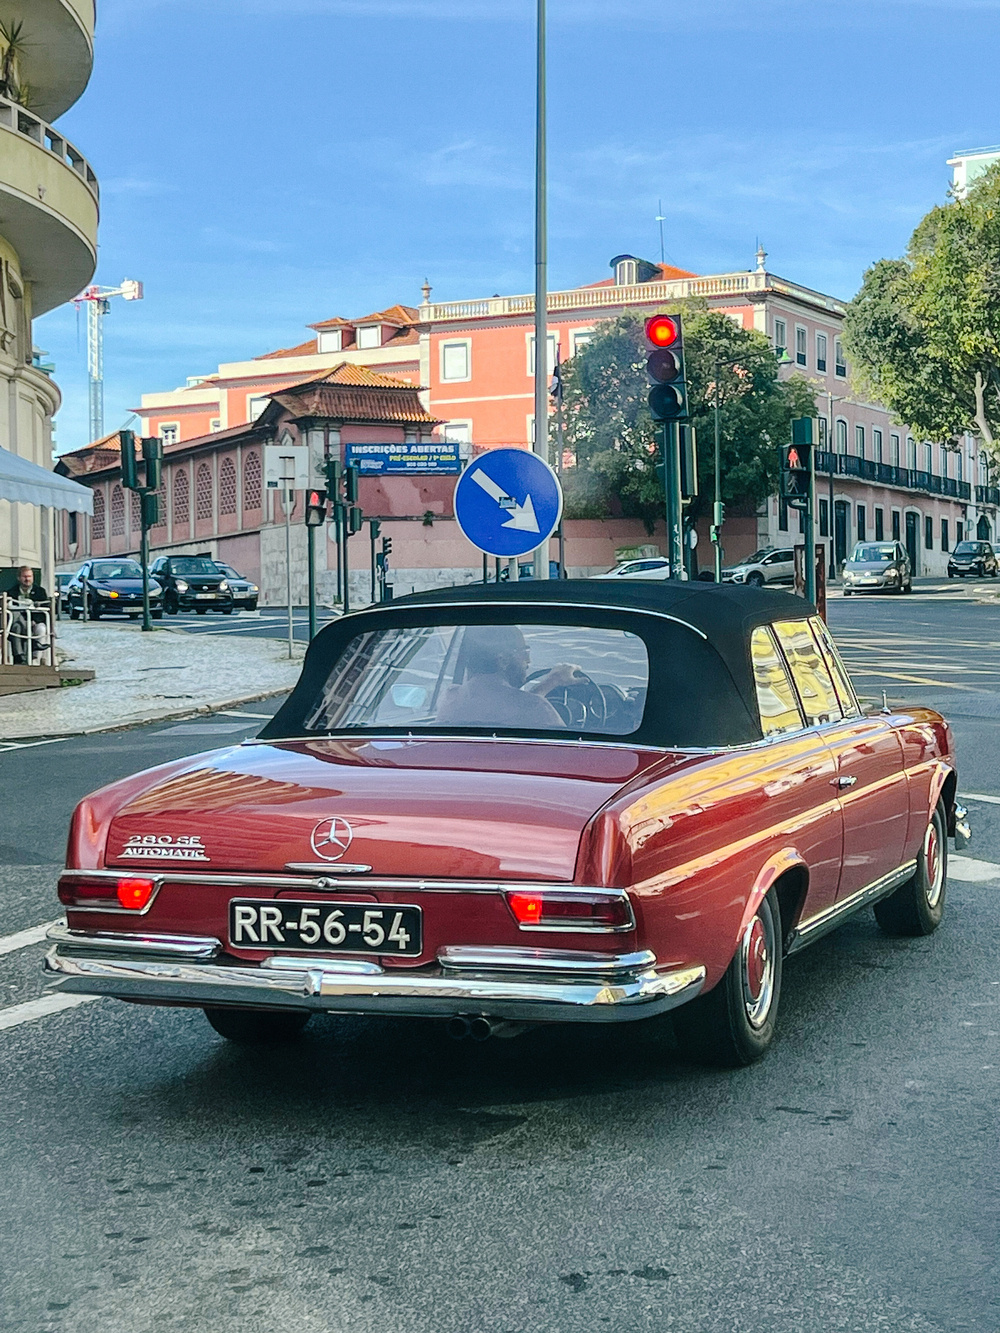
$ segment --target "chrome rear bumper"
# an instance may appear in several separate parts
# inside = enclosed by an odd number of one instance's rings
[[[525,1022],[618,1022],[658,1015],[697,996],[707,975],[703,966],[657,972],[655,956],[647,951],[618,955],[552,949],[450,948],[441,950],[434,969],[388,970],[367,959],[326,959],[297,956],[269,958],[264,965],[242,965],[221,960],[221,942],[214,938],[78,932],[59,923],[47,933],[53,945],[44,962],[59,991],[101,995],[166,1005],[270,1007],[340,1013],[430,1017],[481,1016]]]

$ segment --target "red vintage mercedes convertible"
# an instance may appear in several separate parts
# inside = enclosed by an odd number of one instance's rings
[[[162,766],[106,787],[82,801],[74,814],[59,892],[67,920],[53,929],[47,963],[56,988],[145,1003],[201,1007],[216,1031],[236,1041],[282,1041],[297,1035],[314,1011],[447,1019],[451,1034],[481,1037],[538,1023],[635,1021],[670,1011],[679,1042],[692,1056],[734,1066],[756,1060],[772,1041],[784,960],[868,905],[890,935],[929,935],[943,919],[948,837],[967,840],[949,727],[933,710],[862,711],[830,634],[811,606],[790,594],[722,584],[569,582],[464,587],[423,594],[342,617],[312,641],[296,689],[257,739]]]

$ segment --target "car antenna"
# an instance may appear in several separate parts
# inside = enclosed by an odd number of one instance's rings
[[[886,714],[891,714],[892,711],[888,704],[886,691],[883,687],[882,693],[883,699],[881,711]]]

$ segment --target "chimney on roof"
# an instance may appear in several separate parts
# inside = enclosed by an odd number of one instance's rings
[[[756,271],[763,274],[766,270],[766,265],[767,253],[761,242],[758,242],[758,247],[756,253]]]

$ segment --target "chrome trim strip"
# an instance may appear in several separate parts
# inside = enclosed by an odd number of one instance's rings
[[[670,621],[689,629],[707,642],[708,638],[706,633],[678,616],[647,608],[632,607],[624,608],[600,604],[568,602],[553,602],[531,599],[520,604],[526,609],[543,608],[596,611],[608,614],[623,610],[630,614],[646,615]],[[410,604],[396,607],[401,613],[443,609],[456,610],[463,608],[496,607],[510,608],[518,605],[515,600],[478,600],[470,601]],[[385,605],[381,604],[351,613],[352,618],[381,613],[385,610]]]
[[[307,956],[302,955],[292,956],[274,955],[263,960],[260,966],[266,969],[270,969],[303,973],[319,966],[325,971],[348,974],[369,975],[382,975],[386,970],[376,962],[360,958],[343,958],[329,959],[314,954],[312,963]]]
[[[183,960],[211,959],[221,952],[222,942],[214,937],[132,933],[72,930],[60,921],[47,930],[46,939],[68,955],[79,953],[88,954],[101,953],[172,957]]]
[[[791,954],[806,946],[838,926],[845,918],[861,908],[870,905],[891,893],[912,876],[916,869],[916,860],[912,860],[861,889],[842,901],[837,902],[814,917],[800,924],[795,929],[786,953]]]
[[[612,954],[556,949],[513,948],[505,946],[446,946],[438,950],[437,960],[447,970],[508,970],[596,975],[608,975],[645,970],[655,965],[655,954],[647,949],[626,954]]]
[[[496,744],[580,746],[631,750],[646,753],[712,753],[728,747],[700,747],[656,746],[631,742],[627,736],[611,741],[554,734],[547,737],[534,737],[518,735],[451,733],[434,731],[418,732],[374,732],[346,728],[327,731],[268,738],[254,737],[238,742],[239,746],[263,745],[278,746],[289,743],[346,740],[369,742],[381,739],[399,742],[408,741],[418,742],[449,741]]]
[[[45,960],[46,971],[56,975],[55,990],[164,1004],[197,1006],[232,1005],[354,1014],[384,1014],[435,1017],[476,1014],[527,1022],[566,1021],[618,1022],[656,1015],[694,998],[703,987],[707,970],[699,964],[658,974],[652,967],[603,979],[551,973],[524,973],[515,977],[446,975],[442,970],[392,970],[375,975],[351,974],[320,962],[299,969],[247,967],[136,957],[83,957],[55,945]]]
[[[339,862],[293,862],[285,864],[284,869],[288,871],[309,873],[321,872],[325,878],[333,871],[343,874],[363,874],[372,872],[373,866],[365,864],[355,864]]]

